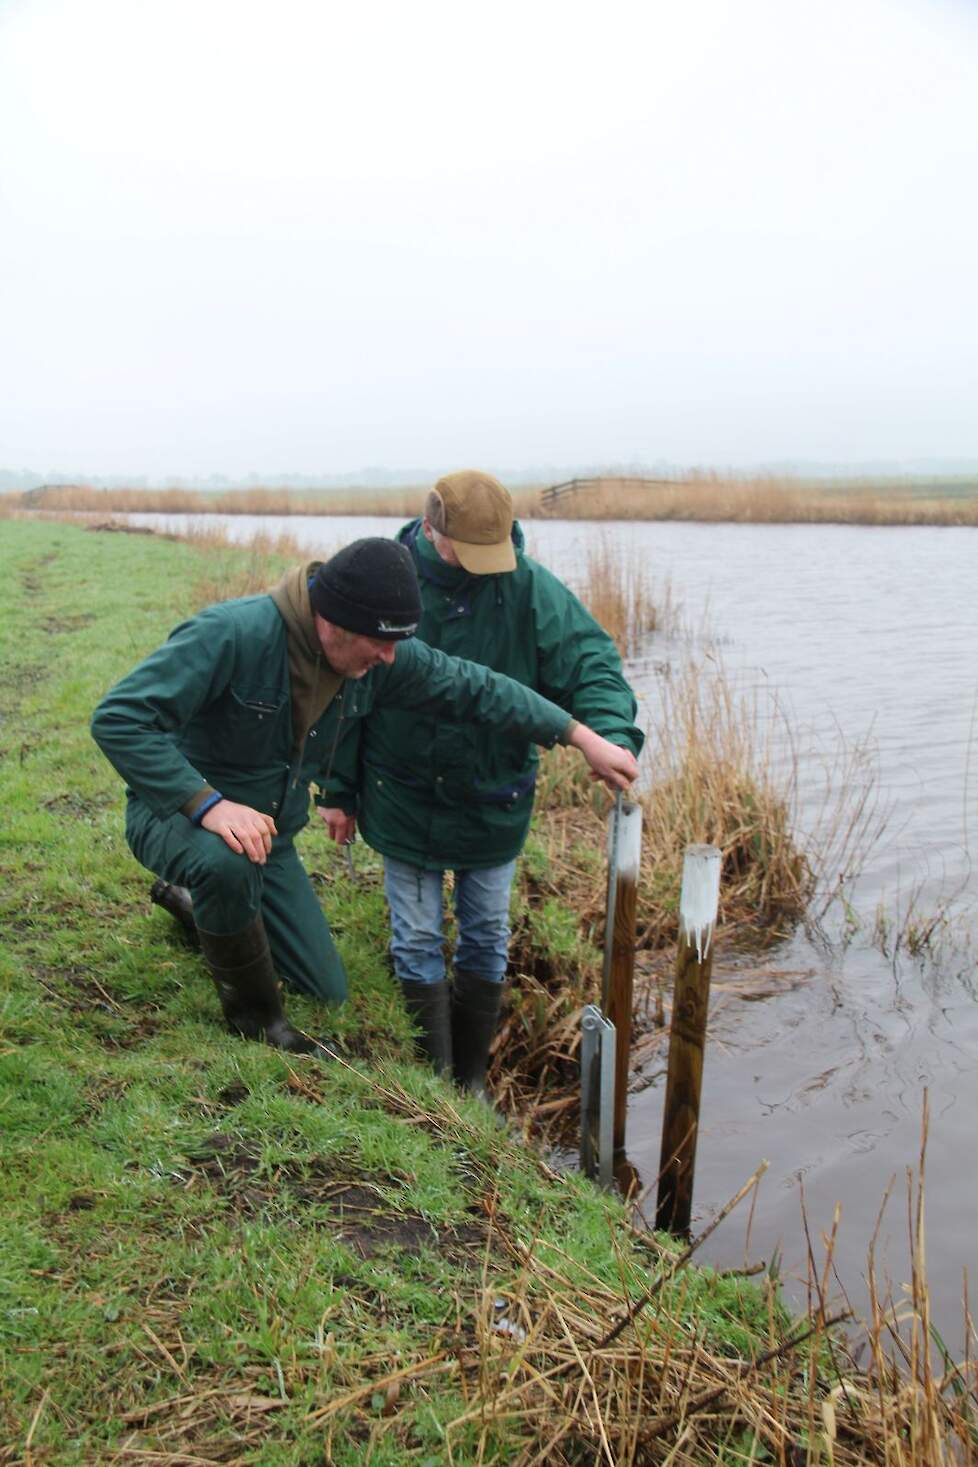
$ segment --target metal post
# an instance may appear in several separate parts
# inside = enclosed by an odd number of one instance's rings
[[[613,1183],[613,1097],[616,1039],[614,1028],[595,1005],[587,1005],[582,1014],[581,1070],[581,1167],[585,1175],[598,1180],[603,1187],[610,1189]]]
[[[680,933],[676,964],[658,1188],[656,1227],[679,1235],[689,1234],[712,959],[712,941],[718,912],[721,852],[715,846],[695,845],[685,849],[680,905]]]

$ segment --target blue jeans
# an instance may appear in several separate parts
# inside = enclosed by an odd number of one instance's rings
[[[417,982],[436,983],[446,978],[443,944],[443,871],[431,871],[385,857],[384,870],[385,891],[390,910],[392,934],[390,948],[398,978]],[[515,859],[498,867],[454,871],[454,903],[458,932],[454,956],[455,968],[501,983],[506,970],[510,934],[509,919],[509,897],[516,865]]]

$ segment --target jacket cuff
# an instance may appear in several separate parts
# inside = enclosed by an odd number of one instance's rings
[[[572,737],[576,729],[580,726],[578,719],[570,718],[565,728],[559,736],[558,741],[560,744],[566,747],[570,745]]]
[[[337,792],[318,790],[314,796],[314,804],[320,808],[336,808],[342,810],[347,816],[356,816],[358,808],[358,803],[356,795],[342,794]]]
[[[201,807],[215,803],[214,796],[222,798],[216,790],[208,784],[205,784],[180,807],[180,812],[192,821],[199,813],[204,813]]]

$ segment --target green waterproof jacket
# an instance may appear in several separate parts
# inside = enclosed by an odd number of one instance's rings
[[[532,813],[538,756],[529,738],[519,728],[477,727],[433,710],[419,717],[384,701],[344,745],[323,799],[357,812],[360,830],[368,843],[383,854],[428,869],[474,869],[504,864],[522,849]],[[622,674],[620,657],[611,639],[568,588],[548,570],[523,554],[523,535],[518,523],[512,531],[518,565],[512,573],[476,577],[441,560],[415,519],[396,537],[412,551],[422,590],[423,615],[416,635],[431,647],[484,664],[537,691],[610,740],[639,754],[644,736],[635,723],[636,701]]]
[[[286,623],[271,595],[257,595],[214,605],[177,627],[165,644],[145,659],[108,693],[92,716],[92,736],[130,788],[159,818],[192,812],[209,786],[231,799],[273,816],[281,836],[295,834],[308,820],[309,785],[326,782],[332,761],[348,732],[376,710],[393,705],[407,716],[475,720],[491,725],[501,737],[535,740],[549,746],[565,737],[571,721],[565,711],[504,677],[494,677],[485,667],[453,659],[415,639],[398,643],[394,664],[373,669],[359,680],[346,680],[298,746],[293,738]]]

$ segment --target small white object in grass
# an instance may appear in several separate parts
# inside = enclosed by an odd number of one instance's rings
[[[494,1331],[510,1336],[519,1344],[525,1343],[526,1331],[522,1325],[508,1317],[507,1312],[509,1306],[505,1299],[497,1298],[493,1306],[494,1317],[491,1327]]]
[[[720,881],[721,853],[719,848],[709,845],[691,845],[685,850],[680,903],[680,918],[682,934],[691,946],[695,945],[698,961],[702,963],[708,954],[715,926],[718,909]]]

